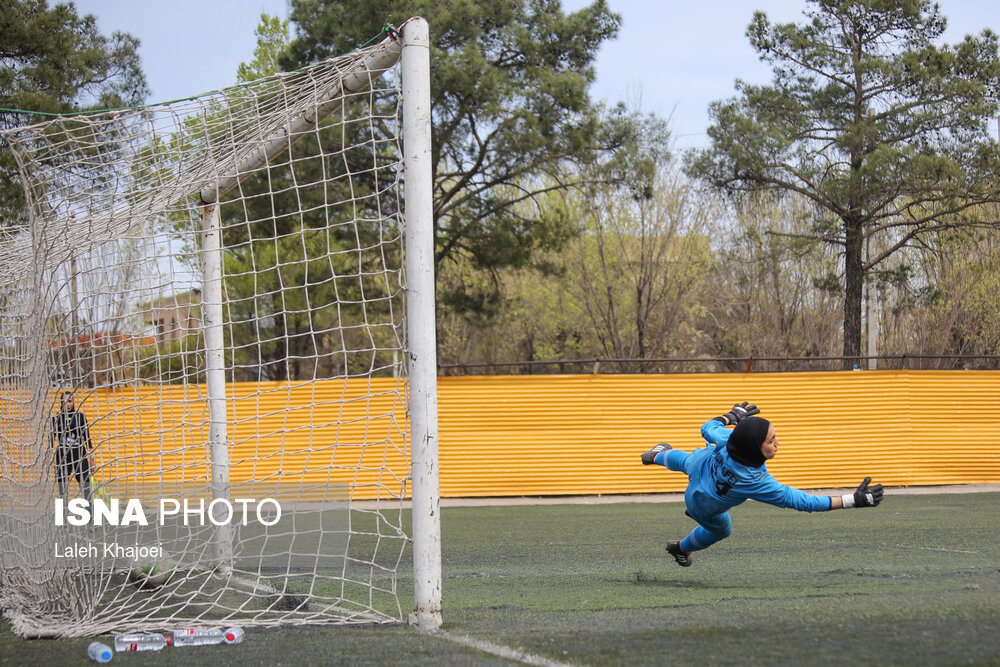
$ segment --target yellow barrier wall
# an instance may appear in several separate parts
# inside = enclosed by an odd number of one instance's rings
[[[657,466],[641,466],[639,454],[661,440],[688,451],[702,445],[699,429],[703,422],[726,411],[734,401],[751,400],[777,427],[779,454],[767,467],[781,482],[802,488],[853,487],[865,476],[890,486],[987,483],[1000,483],[1000,373],[987,371],[865,371],[833,373],[519,376],[445,377],[439,380],[439,427],[441,490],[443,497],[644,493],[683,490],[686,477]],[[356,499],[398,495],[403,488],[406,465],[403,384],[392,378],[307,384],[231,385],[232,484],[254,484],[258,497],[274,487],[281,472],[282,488],[309,489],[306,497],[322,496],[327,485],[353,485]],[[207,484],[207,418],[202,387],[190,386],[91,395],[84,406],[100,446],[98,462],[109,462],[100,476],[164,489],[185,482]]]
[[[775,424],[779,442],[778,456],[767,467],[781,482],[802,488],[855,487],[866,475],[888,486],[1000,483],[1000,373],[987,371],[902,371],[651,375],[498,376],[442,378],[439,383],[441,486],[444,497],[568,494],[604,494],[682,491],[687,477],[658,466],[641,466],[638,455],[661,440],[689,451],[703,444],[699,431],[703,422],[728,410],[734,401],[751,400]]]
[[[276,497],[283,500],[315,500],[345,497],[345,489],[354,488],[354,498],[398,497],[404,492],[408,465],[405,449],[405,381],[393,377],[295,384],[281,383],[237,383],[228,385],[227,413],[230,448],[230,479],[234,497]],[[209,484],[208,409],[204,385],[180,385],[151,388],[130,388],[99,391],[88,396],[83,407],[90,423],[98,481],[109,484],[113,494],[123,497],[202,495]]]

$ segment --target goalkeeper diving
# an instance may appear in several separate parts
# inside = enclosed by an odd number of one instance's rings
[[[767,470],[765,462],[775,457],[779,445],[774,426],[766,419],[755,416],[760,412],[757,406],[744,401],[723,415],[707,421],[700,429],[707,445],[689,453],[661,443],[640,455],[643,465],[657,464],[688,475],[689,481],[685,494],[686,514],[699,524],[682,541],[668,541],[666,548],[680,566],[691,566],[693,552],[704,549],[729,536],[732,528],[729,509],[751,499],[779,507],[811,512],[877,506],[883,498],[882,484],[869,486],[871,479],[866,477],[853,493],[831,496],[815,496],[798,489],[781,484]]]

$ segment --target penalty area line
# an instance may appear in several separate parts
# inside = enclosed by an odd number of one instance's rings
[[[513,648],[488,641],[465,636],[457,635],[439,629],[428,631],[430,635],[440,637],[449,641],[500,657],[539,667],[573,667],[568,663],[563,663]]]
[[[281,591],[261,581],[254,581],[235,575],[229,575],[228,579],[232,582],[250,589],[251,594],[257,594],[259,591],[271,595],[280,595]],[[225,575],[217,575],[220,576],[227,576]]]
[[[943,548],[924,547],[908,545],[891,545],[896,548],[907,549],[918,549],[950,553],[973,554],[978,554],[981,552],[963,550]]]

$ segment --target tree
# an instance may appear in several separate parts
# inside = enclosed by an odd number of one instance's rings
[[[958,231],[927,239],[904,279],[880,288],[885,323],[880,342],[888,352],[943,356],[939,358],[914,359],[907,362],[910,367],[935,368],[961,367],[996,368],[998,364],[995,356],[1000,354],[1000,240],[997,235],[978,231]],[[982,355],[980,359],[948,360],[947,355]],[[984,213],[997,215],[997,210]]]
[[[281,71],[280,61],[288,54],[290,45],[289,22],[278,17],[262,13],[260,17],[260,21],[255,31],[257,39],[253,60],[248,63],[240,63],[237,72],[237,80],[241,82],[249,82],[253,80],[275,74]]]
[[[1000,201],[1000,152],[989,131],[1000,100],[1000,61],[996,34],[986,30],[953,46],[936,46],[947,22],[930,0],[810,0],[806,24],[773,24],[759,11],[746,31],[753,47],[774,70],[771,85],[753,85],[738,80],[736,97],[711,103],[710,147],[689,154],[689,171],[735,197],[762,190],[793,192],[811,201],[817,213],[809,238],[843,250],[843,349],[845,368],[861,353],[862,294],[866,277],[897,251],[927,235],[961,226],[997,226],[998,220],[979,218],[980,203]],[[895,240],[881,252],[866,258],[866,239],[891,232]]]
[[[623,196],[620,189],[604,188],[596,191],[588,201],[578,203],[585,231],[575,242],[568,264],[569,281],[566,287],[589,320],[599,343],[602,356],[619,359],[640,359],[636,363],[618,362],[622,372],[643,372],[651,367],[643,359],[690,353],[697,333],[690,327],[712,265],[707,229],[718,209],[681,174],[674,164],[669,163],[658,171],[651,197]]]
[[[518,206],[546,192],[574,187],[585,172],[580,167],[638,140],[635,123],[622,105],[603,114],[589,99],[588,88],[594,79],[593,62],[600,44],[616,35],[620,20],[602,0],[574,13],[564,14],[557,0],[518,0],[433,2],[292,0],[291,18],[299,30],[284,65],[292,69],[333,54],[348,52],[371,37],[389,17],[425,16],[431,25],[434,208],[437,262],[467,258],[477,270],[491,272],[529,265],[537,251],[561,248],[569,238],[564,224],[543,218],[538,207]],[[498,303],[495,291],[482,291],[483,281],[438,294],[439,302],[457,309],[488,311]],[[604,169],[597,178],[612,180],[633,175],[635,166],[610,158],[600,161]],[[645,164],[645,178],[650,177],[652,165],[639,150],[628,154]]]
[[[233,365],[236,378],[281,380],[335,376],[373,371],[391,372],[395,332],[390,325],[368,325],[372,313],[380,323],[388,319],[398,280],[389,280],[399,263],[397,248],[382,245],[389,224],[379,212],[395,210],[394,194],[376,181],[383,176],[372,168],[373,161],[388,165],[394,160],[380,153],[374,158],[370,141],[344,141],[342,137],[370,130],[368,125],[343,119],[366,117],[367,95],[344,100],[345,115],[335,114],[321,122],[319,129],[293,143],[283,155],[247,177],[240,185],[241,198],[221,202],[220,215],[225,224],[222,235],[231,337],[234,342]],[[236,75],[242,83],[277,73],[289,51],[288,22],[262,13],[256,32],[257,44],[252,62],[241,64]]]
[[[138,54],[138,40],[127,34],[115,31],[110,38],[99,34],[93,15],[79,17],[73,4],[59,4],[50,8],[45,0],[10,0],[0,4],[0,105],[0,128],[14,128],[40,119],[33,112],[59,114],[140,104],[148,91]],[[0,227],[24,223],[26,214],[24,200],[13,155],[6,147],[0,146]]]
[[[741,357],[784,356],[824,357],[836,354],[840,336],[838,312],[842,310],[835,283],[829,276],[836,273],[836,257],[829,246],[818,245],[803,238],[802,229],[808,230],[811,211],[802,198],[773,195],[757,197],[753,203],[737,210],[731,227],[727,227],[718,251],[718,261],[711,278],[717,289],[706,295],[704,324],[700,327],[711,346],[707,351],[712,356]],[[778,370],[790,370],[786,364]]]
[[[571,219],[580,230],[562,251],[537,252],[533,262],[546,270],[505,269],[496,276],[504,307],[494,316],[485,318],[473,311],[444,313],[440,318],[440,356],[445,363],[469,361],[483,362],[542,361],[559,363],[521,367],[523,372],[564,372],[573,367],[560,362],[585,358],[614,358],[618,369],[625,372],[647,372],[656,366],[649,358],[695,355],[701,335],[692,325],[709,291],[709,276],[714,264],[706,230],[720,206],[684,178],[674,162],[661,166],[649,197],[607,185],[582,192],[550,193],[539,201],[547,217]],[[446,285],[458,279],[454,272],[469,269],[460,262],[446,264],[439,281]],[[464,279],[485,282],[489,279],[481,273]]]
[[[495,313],[484,315],[472,310],[460,313],[453,310],[439,311],[438,323],[439,345],[438,355],[442,365],[469,362],[501,363],[505,362],[569,360],[599,355],[587,317],[568,288],[577,277],[567,272],[563,256],[556,253],[540,253],[537,262],[550,265],[544,273],[534,268],[506,269],[493,276],[471,269],[471,260],[464,258],[443,265],[439,281],[440,288],[447,289],[456,282],[474,286],[482,291],[497,289],[502,297],[502,307]],[[515,372],[537,373],[566,372],[566,366],[559,364],[544,365],[498,366],[494,372],[506,373]],[[491,372],[485,367],[480,367],[474,372]]]

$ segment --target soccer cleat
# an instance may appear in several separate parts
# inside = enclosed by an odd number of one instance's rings
[[[671,554],[679,565],[683,567],[687,567],[691,565],[693,560],[691,552],[682,552],[679,541],[668,541],[666,548],[666,551]]]
[[[653,464],[656,456],[660,452],[672,449],[671,445],[667,443],[659,443],[655,447],[641,454],[641,460],[643,465],[648,465]]]

